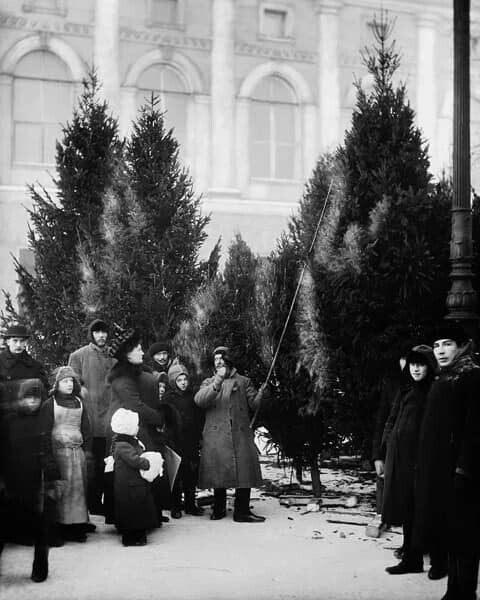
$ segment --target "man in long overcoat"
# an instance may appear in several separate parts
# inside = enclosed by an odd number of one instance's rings
[[[93,464],[89,462],[88,507],[89,511],[94,514],[103,514],[102,497],[104,490],[104,459],[109,449],[106,446],[106,435],[111,399],[111,390],[107,379],[110,371],[116,361],[110,355],[107,343],[109,331],[109,326],[102,320],[96,319],[90,323],[88,331],[89,343],[76,350],[70,355],[68,363],[76,372],[89,393],[83,398],[92,430],[92,440],[91,451],[93,458]]]
[[[265,518],[256,515],[250,511],[250,499],[251,487],[257,487],[262,484],[262,479],[257,450],[254,441],[253,431],[249,426],[249,414],[259,400],[256,391],[249,378],[239,374],[232,364],[228,347],[220,346],[214,350],[215,376],[205,379],[195,397],[195,402],[205,410],[205,422],[202,438],[199,479],[199,488],[214,488],[214,506],[211,519],[216,520],[226,517],[226,488],[235,488],[234,520],[238,522],[263,522]]]
[[[433,383],[427,398],[419,441],[416,490],[417,520],[424,528],[424,535],[434,534],[437,539],[436,548],[431,548],[431,552],[448,551],[448,589],[442,600],[474,600],[476,596],[480,550],[480,404],[478,396],[480,385],[480,367],[473,361],[468,337],[461,327],[452,324],[439,327],[433,339],[433,350],[441,372]],[[418,543],[419,549],[426,539],[420,539]],[[444,532],[444,537],[437,538],[439,533]],[[416,531],[421,532],[422,527],[416,527]]]

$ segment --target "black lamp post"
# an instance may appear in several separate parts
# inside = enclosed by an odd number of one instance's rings
[[[447,297],[446,304],[448,312],[445,318],[461,322],[469,332],[475,330],[478,319],[476,312],[477,295],[472,285],[472,224],[470,167],[470,0],[453,0],[454,22],[454,100],[453,123],[453,185],[452,226],[450,248],[451,274],[451,287]]]

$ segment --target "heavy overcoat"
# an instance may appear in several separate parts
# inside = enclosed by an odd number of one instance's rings
[[[147,459],[140,457],[144,450],[136,438],[126,435],[115,435],[112,445],[113,449],[114,465],[114,522],[121,533],[130,530],[145,530],[152,529],[158,526],[157,512],[151,490],[151,484],[140,476],[140,469],[148,469],[149,463]]]
[[[158,393],[152,373],[126,363],[120,362],[113,367],[109,376],[112,392],[112,399],[109,414],[107,433],[110,440],[112,435],[110,424],[111,418],[115,411],[120,408],[131,410],[139,414],[139,430],[138,437],[148,450],[157,450],[148,432],[148,426],[162,427],[164,423],[164,418],[162,413],[153,409]]]
[[[476,555],[480,549],[480,403],[478,397],[480,386],[480,369],[467,353],[456,359],[452,365],[443,369],[434,381],[427,398],[419,440],[419,455],[416,482],[416,530],[420,536],[416,543],[420,547],[433,529],[447,532],[449,548],[458,554]]]
[[[108,354],[108,348],[100,348],[92,342],[75,351],[70,355],[68,363],[78,374],[88,391],[88,395],[84,396],[84,402],[88,415],[92,431],[92,437],[105,437],[108,424],[108,420],[111,398],[111,391],[108,379],[108,375],[116,360]]]
[[[404,388],[398,392],[386,423],[382,440],[382,447],[386,448],[385,473],[385,480],[382,513],[383,521],[392,525],[403,525],[411,515],[407,515],[414,497],[414,486],[415,472],[417,461],[419,432],[424,410],[426,396],[429,386],[429,382],[421,382]]]
[[[254,403],[256,392],[249,378],[239,374],[233,368],[228,376],[224,380],[218,392],[214,387],[214,377],[205,379],[195,397],[195,402],[205,410],[205,424],[203,430],[200,463],[199,488],[241,488],[258,487],[262,481],[257,449],[255,445],[253,430],[249,427],[250,411],[255,408]]]

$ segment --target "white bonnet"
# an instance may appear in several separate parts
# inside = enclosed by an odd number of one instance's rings
[[[111,421],[111,428],[114,433],[135,436],[138,432],[139,417],[138,413],[127,409],[119,408],[113,415]]]

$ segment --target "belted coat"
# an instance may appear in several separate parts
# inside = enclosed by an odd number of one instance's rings
[[[205,379],[195,397],[195,401],[205,412],[205,424],[203,428],[198,487],[203,488],[244,488],[257,487],[262,484],[262,479],[257,449],[254,442],[254,434],[250,426],[250,411],[255,409],[254,403],[256,395],[256,391],[249,378],[239,374],[236,369],[232,369],[228,377],[224,379],[218,392],[214,387],[214,377]]]

